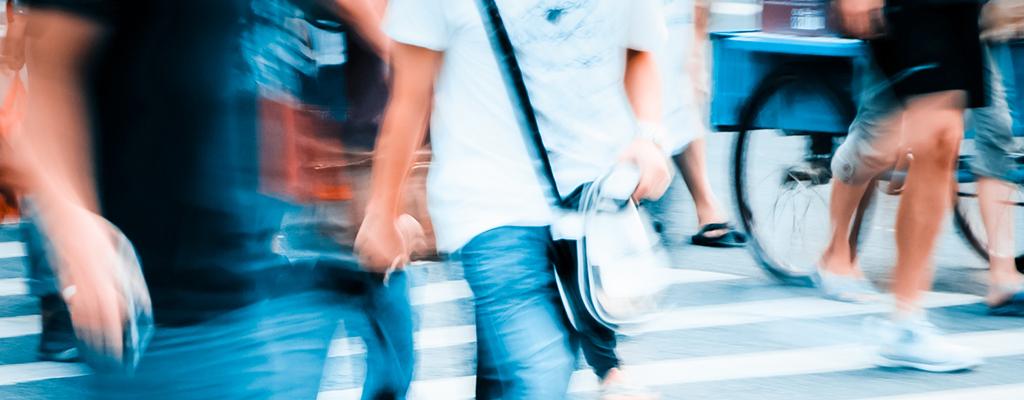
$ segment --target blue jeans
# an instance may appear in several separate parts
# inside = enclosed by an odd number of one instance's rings
[[[196,324],[187,326],[162,326],[157,329],[151,343],[134,376],[98,373],[92,377],[88,389],[89,397],[98,400],[171,400],[194,399],[243,400],[316,400],[318,393],[330,342],[337,324],[339,296],[321,291],[268,299]]]
[[[39,297],[50,295],[55,295],[59,293],[58,284],[54,271],[47,255],[48,242],[43,233],[32,217],[30,201],[25,200],[26,212],[20,224],[21,235],[26,247],[26,263],[30,294]]]
[[[292,258],[293,262],[314,264],[320,275],[326,277],[327,283],[334,292],[343,294],[344,299],[339,306],[345,327],[361,337],[366,345],[366,377],[363,385],[362,400],[396,400],[405,399],[412,380],[414,363],[413,318],[409,295],[409,283],[405,272],[393,273],[387,285],[383,283],[382,276],[368,273],[360,268],[347,239],[352,237],[355,227],[348,218],[347,203],[324,203],[303,207],[285,217],[283,229],[282,252]]]
[[[564,398],[576,363],[574,340],[555,285],[549,252],[552,239],[548,227],[502,227],[480,234],[456,254],[464,266],[464,274],[475,296],[477,338],[478,342],[477,398],[482,400],[499,399],[535,400]]]

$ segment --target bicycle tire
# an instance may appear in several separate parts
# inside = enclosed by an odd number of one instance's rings
[[[988,261],[988,255],[987,246],[981,238],[984,233],[984,228],[983,224],[972,221],[968,216],[968,212],[965,208],[964,203],[958,200],[964,196],[959,193],[954,200],[954,211],[953,220],[957,231],[974,253],[984,260]],[[1015,258],[1015,264],[1018,271],[1024,273],[1024,252],[1020,252]]]
[[[808,287],[814,285],[813,271],[802,271],[789,267],[787,263],[778,259],[763,246],[764,241],[755,228],[757,222],[750,201],[751,196],[746,192],[746,161],[750,137],[754,134],[755,123],[760,113],[771,99],[788,85],[812,83],[816,88],[824,89],[826,96],[835,110],[848,120],[852,120],[856,112],[856,106],[848,96],[844,96],[841,90],[810,73],[801,73],[810,70],[791,65],[784,65],[767,75],[757,87],[742,109],[738,127],[738,131],[734,144],[732,169],[733,187],[738,216],[741,227],[751,240],[748,247],[761,269],[774,279],[786,285]],[[851,240],[854,244],[860,239],[865,213],[859,211],[853,225],[856,229],[851,232]],[[867,198],[863,202],[866,206],[871,199]]]

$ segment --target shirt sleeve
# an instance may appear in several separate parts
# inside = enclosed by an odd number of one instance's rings
[[[630,17],[627,43],[627,47],[634,50],[643,51],[653,51],[659,48],[663,41],[666,40],[667,33],[661,0],[632,0],[630,7]]]
[[[442,51],[447,48],[450,37],[448,26],[444,12],[444,4],[439,0],[391,0],[388,5],[384,23],[384,30],[391,38],[397,42],[438,51]],[[474,1],[472,0],[456,0],[460,1]]]

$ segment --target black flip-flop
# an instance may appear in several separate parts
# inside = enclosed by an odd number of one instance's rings
[[[1024,316],[1024,290],[1023,290],[1016,293],[1004,301],[998,304],[989,306],[989,314],[996,316]]]
[[[713,223],[702,226],[698,233],[691,237],[691,243],[698,246],[717,248],[734,248],[745,247],[747,244],[747,236],[741,232],[737,231],[733,225],[729,223]],[[722,230],[726,231],[723,235],[710,236],[708,233]]]

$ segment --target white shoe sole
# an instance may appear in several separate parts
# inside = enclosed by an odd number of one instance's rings
[[[909,369],[937,373],[948,373],[969,371],[980,367],[984,362],[980,360],[971,360],[958,363],[938,364],[932,364],[915,362],[907,360],[896,360],[880,356],[875,362],[875,365],[882,368],[899,369]]]

